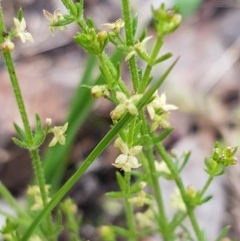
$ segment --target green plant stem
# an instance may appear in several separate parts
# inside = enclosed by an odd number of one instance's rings
[[[100,64],[100,69],[101,69],[106,81],[109,87],[113,87],[116,83],[118,80],[118,83],[122,91],[123,91],[128,97],[129,93],[128,89],[123,81],[120,77],[121,76],[117,76],[117,72],[115,67],[110,59],[106,54],[105,52],[102,52],[98,57]]]
[[[129,172],[125,172],[126,190],[124,190],[125,192],[125,196],[124,200],[125,204],[125,209],[127,224],[129,233],[128,240],[131,241],[137,241],[137,236],[134,217],[133,209],[131,203],[129,202],[130,192],[129,194],[130,185],[131,173]]]
[[[183,200],[186,205],[187,213],[192,226],[198,241],[205,241],[205,239],[197,221],[194,211],[188,204],[187,206],[187,199],[183,182],[178,173],[178,171],[176,167],[170,158],[162,145],[163,144],[156,144],[156,147],[158,152],[165,162],[167,166],[171,172],[175,179],[176,185],[177,185],[180,192]]]
[[[44,175],[42,167],[42,164],[40,159],[39,152],[37,149],[33,149],[35,150],[31,150],[30,153],[33,165],[34,171],[35,174],[38,182],[38,186],[39,186],[42,198],[43,204],[43,206],[47,206],[46,205],[48,201],[48,198],[46,188]]]
[[[22,95],[15,69],[13,60],[11,54],[7,51],[3,51],[3,56],[9,75],[14,94],[18,107],[24,128],[26,135],[27,140],[28,139],[29,143],[33,144],[34,140],[33,139],[33,134],[31,130],[30,124]],[[36,177],[37,177],[38,184],[40,185],[41,194],[43,202],[45,205],[47,202],[47,196],[45,188],[45,181],[43,177],[43,172],[41,168],[40,169],[41,163],[39,157],[38,150],[30,150],[30,152],[32,159],[34,167]],[[3,16],[1,2],[0,3],[0,30],[1,40],[0,38],[1,44],[4,40],[4,39],[2,35],[5,30],[4,18]]]
[[[202,197],[208,188],[212,181],[213,181],[214,177],[210,176],[209,177],[203,187],[200,193],[201,198]]]
[[[13,89],[15,97],[18,107],[23,124],[26,135],[30,143],[33,143],[33,135],[30,126],[30,122],[29,122],[26,110],[21,91],[17,77],[15,69],[11,55],[8,51],[3,53],[4,58],[8,71]],[[43,204],[46,205],[47,201],[47,194],[45,188],[45,182],[43,172],[41,165],[42,165],[40,160],[39,153],[37,149],[35,149],[29,151],[32,158],[32,161],[35,173],[40,190],[42,198]]]
[[[158,37],[153,48],[149,61],[144,72],[144,74],[139,87],[139,93],[143,93],[149,83],[150,74],[151,72],[155,61],[162,46],[163,42],[162,38]]]
[[[10,78],[14,93],[15,97],[21,117],[26,135],[29,140],[33,140],[32,132],[30,126],[25,106],[22,95],[18,80],[16,74],[15,69],[11,55],[9,52],[3,52],[3,54],[5,62]]]
[[[167,217],[165,210],[162,193],[161,187],[158,176],[156,170],[154,161],[153,150],[150,149],[146,151],[146,159],[148,160],[149,172],[150,183],[152,184],[152,187],[155,199],[158,209],[157,221],[162,235],[164,240],[167,241],[171,241],[172,239],[172,235],[169,231],[169,225]]]
[[[122,0],[123,17],[124,19],[125,26],[126,42],[127,46],[133,46],[134,44],[134,39],[132,27],[132,20],[130,11],[130,7],[129,0]],[[139,77],[136,58],[134,55],[133,57],[129,59],[129,67],[131,74],[132,79],[133,87],[135,91],[138,91],[139,85]]]

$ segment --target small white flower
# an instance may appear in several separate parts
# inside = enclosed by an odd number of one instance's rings
[[[118,138],[115,143],[116,143],[115,146],[119,148],[122,153],[122,154],[119,155],[113,164],[113,166],[114,166],[125,171],[126,172],[130,172],[131,170],[132,169],[140,167],[141,165],[136,157],[142,150],[142,146],[138,145],[130,148],[119,138]]]
[[[152,203],[152,201],[149,196],[148,196],[144,190],[141,190],[141,192],[140,190],[136,196],[129,199],[129,201],[137,207],[143,207],[144,205],[148,205]]]
[[[31,34],[32,33],[27,32],[26,27],[26,22],[24,18],[23,17],[21,21],[20,21],[16,18],[12,19],[14,20],[15,28],[15,32],[16,36],[20,38],[23,43],[25,43],[27,41],[34,42],[33,38]]]
[[[166,103],[166,95],[164,92],[160,97],[157,92],[155,92],[153,97],[155,98],[147,105],[147,108],[150,118],[153,122],[152,129],[153,131],[157,129],[158,127],[169,128],[170,126],[169,122],[168,124],[168,119],[170,111],[172,110],[176,110],[177,108],[175,105],[169,104]]]
[[[43,206],[43,202],[39,186],[35,185],[31,185],[33,186],[29,186],[27,192],[28,195],[33,198],[34,201],[32,206],[31,207],[31,211],[37,211],[42,210],[44,205]],[[50,185],[45,185],[46,194],[47,192],[48,194],[50,187]],[[47,201],[50,201],[50,199],[48,196]]]
[[[100,25],[103,27],[109,28],[107,29],[114,31],[112,32],[117,33],[121,30],[120,29],[124,27],[124,21],[121,19],[116,20],[114,23],[107,23]]]
[[[164,161],[159,162],[155,161],[155,163],[156,171],[162,173],[169,174],[167,175],[171,174],[170,170],[169,169]]]
[[[61,145],[65,145],[66,137],[65,138],[65,133],[68,127],[68,123],[67,123],[63,126],[56,126],[51,129],[51,131],[54,135],[53,139],[52,140],[49,145],[49,147],[55,146],[58,142]]]
[[[186,211],[186,206],[183,200],[180,192],[178,188],[176,188],[171,196],[171,207],[177,210],[184,212]]]
[[[169,112],[169,111],[178,109],[175,105],[169,104],[166,103],[166,95],[164,92],[160,97],[157,92],[155,92],[153,101],[149,104],[148,104],[147,108],[149,113],[150,118],[153,119],[157,111],[157,110],[161,110],[165,112]]]
[[[154,215],[153,210],[149,208],[150,209],[148,209],[144,212],[137,212],[136,215],[135,214],[137,224],[140,229],[149,228],[154,228],[155,224],[154,219]]]
[[[136,106],[136,104],[141,97],[141,95],[139,94],[132,95],[130,98],[126,98],[128,97],[122,92],[116,92],[116,98],[119,102],[119,103],[111,113],[110,113],[112,120],[119,120],[122,116],[124,114],[128,111],[131,115],[136,115],[138,114],[138,110]]]
[[[63,20],[64,18],[63,14],[61,13],[59,9],[57,9],[52,13],[48,12],[47,10],[43,10],[43,13],[44,15],[50,23],[50,27],[52,33],[53,35],[56,30],[57,29],[62,30],[66,29],[66,26],[51,26],[51,25],[56,24],[59,20]]]
[[[51,126],[52,124],[52,119],[50,118],[46,118],[45,122],[47,126]]]

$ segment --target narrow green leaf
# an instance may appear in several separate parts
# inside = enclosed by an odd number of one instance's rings
[[[133,17],[132,22],[132,26],[133,36],[135,36],[137,30],[138,22],[138,15],[137,14]]]
[[[15,129],[20,138],[21,139],[25,140],[26,139],[26,135],[24,131],[25,130],[23,130],[15,123],[13,123]]]
[[[17,15],[17,19],[21,22],[23,18],[24,17],[22,8],[21,7],[18,11]]]
[[[174,55],[171,53],[167,53],[163,55],[157,59],[154,63],[154,65],[162,62],[168,59]]]
[[[14,137],[12,139],[14,143],[15,144],[20,147],[24,149],[29,149],[30,147],[27,143],[18,139]]]
[[[225,238],[227,234],[228,234],[231,227],[232,226],[225,226],[220,232],[219,236],[216,238],[216,241],[220,241],[223,240],[224,236]]]
[[[126,182],[124,178],[121,173],[117,171],[116,174],[116,176],[117,182],[121,190],[125,190],[126,188]]]
[[[153,138],[153,144],[154,144],[158,143],[162,141],[168,136],[172,133],[173,129],[174,128],[168,128],[164,130],[158,135],[159,136]]]
[[[184,154],[184,158],[182,163],[180,167],[179,168],[179,173],[181,173],[181,172],[184,168],[188,162],[191,154],[191,152],[189,151]]]
[[[34,136],[34,148],[36,148],[40,146],[43,142],[45,140],[46,134],[46,133],[42,126],[41,120],[38,114],[35,115],[36,123],[36,130]]]
[[[124,193],[123,193],[119,191],[120,192],[114,191],[106,193],[106,196],[110,198],[123,198],[124,197]]]

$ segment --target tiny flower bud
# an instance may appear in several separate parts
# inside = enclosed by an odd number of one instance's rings
[[[107,85],[96,85],[92,87],[91,92],[91,93],[93,97],[98,98],[103,97],[108,98],[110,97],[110,93],[108,89]]]
[[[50,118],[46,118],[45,122],[47,126],[51,126],[52,124],[52,119]]]
[[[4,42],[1,44],[0,48],[4,51],[9,52],[13,50],[15,45],[14,44],[11,40],[10,38],[6,38]]]
[[[194,186],[190,185],[186,188],[186,193],[189,197],[194,198],[196,196],[197,192]]]
[[[97,33],[97,38],[100,42],[104,42],[107,38],[107,36],[108,36],[106,31],[101,31]]]

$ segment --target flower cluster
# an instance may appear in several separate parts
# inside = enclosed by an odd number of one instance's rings
[[[21,20],[17,18],[15,18],[13,19],[14,23],[14,26],[4,39],[5,40],[1,43],[0,48],[2,50],[8,52],[13,50],[15,46],[12,40],[15,37],[19,37],[22,42],[24,43],[28,41],[30,42],[34,42],[32,35],[26,29],[26,22],[24,18],[21,18]]]
[[[108,88],[107,85],[96,85],[91,88],[91,93],[94,98],[99,98],[101,97],[108,98],[110,97],[110,93]]]
[[[140,229],[149,228],[153,228],[155,225],[154,217],[154,213],[152,209],[148,208],[146,211],[142,212],[137,212],[135,216],[136,216],[136,221],[139,228]]]
[[[36,185],[32,185],[34,186],[29,186],[28,191],[27,189],[27,194],[31,197],[33,198],[34,202],[32,206],[31,205],[31,210],[34,211],[38,211],[43,209],[43,201],[41,196],[40,187]],[[49,192],[50,187],[51,186],[47,185],[46,184],[45,189],[48,194],[48,190]],[[47,201],[50,201],[50,199],[49,197]]]
[[[116,92],[116,98],[119,103],[111,113],[110,113],[112,120],[118,120],[127,112],[128,112],[132,115],[134,115],[134,116],[138,114],[138,110],[136,106],[136,103],[140,100],[141,96],[140,94],[135,94],[128,98],[123,92],[118,92],[120,91]]]
[[[160,97],[157,92],[156,91],[153,97],[155,98],[147,105],[147,109],[151,120],[153,121],[152,128],[153,131],[160,127],[165,128],[169,128],[170,126],[168,122],[168,120],[169,114],[171,110],[176,110],[177,108],[175,105],[169,104],[166,103],[166,95],[164,92]]]
[[[180,192],[178,188],[176,188],[171,196],[171,207],[179,211],[184,212],[186,211],[186,206],[183,200]]]
[[[206,167],[205,171],[211,176],[218,176],[223,174],[226,167],[231,165],[235,165],[237,163],[237,159],[235,155],[237,151],[237,147],[233,147],[235,148],[229,146],[227,147],[223,147],[220,143],[216,143],[214,147],[213,152],[210,158],[208,160],[206,157],[205,161],[205,165]]]
[[[66,133],[68,126],[68,122],[67,124],[66,122],[64,126],[56,126],[52,128],[51,128],[50,132],[52,132],[54,136],[52,140],[49,145],[49,147],[55,146],[58,142],[61,145],[65,145],[66,140],[65,131]]]
[[[114,166],[126,172],[130,172],[132,168],[133,169],[140,167],[141,165],[138,161],[137,157],[136,157],[142,150],[142,146],[138,145],[137,146],[129,147],[121,138],[117,138],[115,142],[115,147],[119,148],[122,153],[122,154],[119,155],[113,164],[113,166]]]

